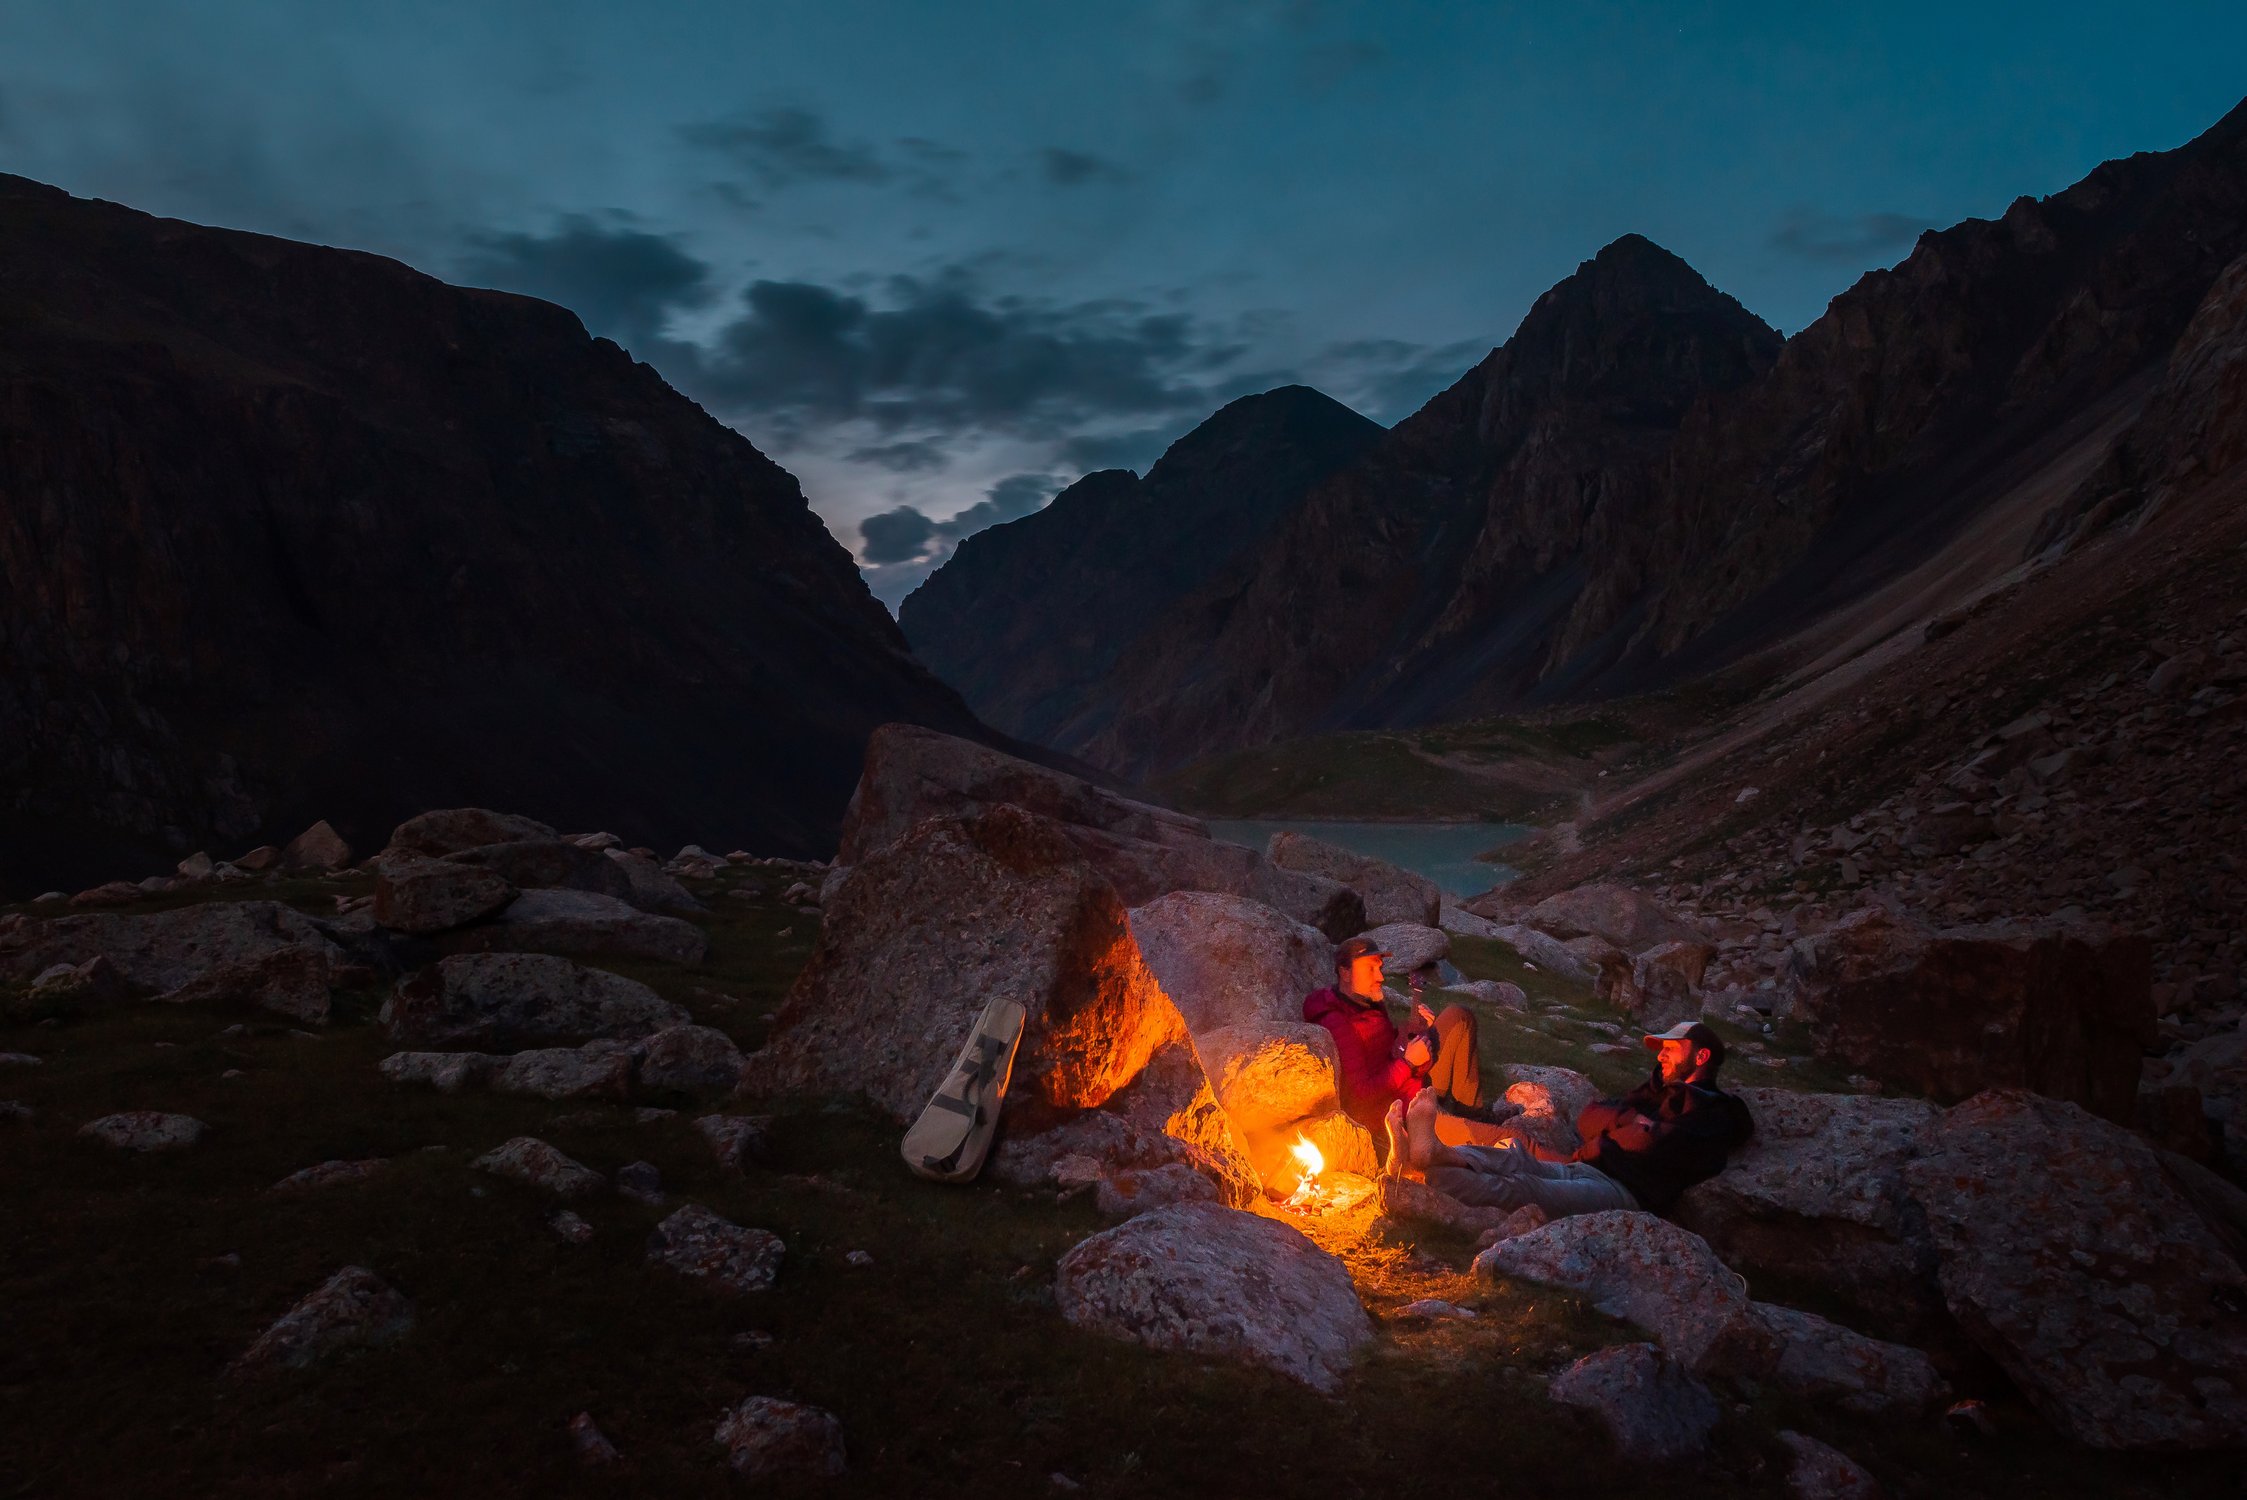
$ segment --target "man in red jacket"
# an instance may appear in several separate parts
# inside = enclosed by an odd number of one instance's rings
[[[1383,982],[1385,954],[1369,938],[1357,937],[1344,942],[1335,952],[1336,984],[1310,993],[1303,1002],[1304,1019],[1324,1026],[1334,1038],[1339,1058],[1338,1089],[1343,1110],[1370,1130],[1378,1143],[1387,1146],[1385,1121],[1390,1105],[1427,1092],[1441,1107],[1435,1126],[1440,1139],[1458,1145],[1496,1140],[1501,1117],[1483,1108],[1475,1015],[1456,1004],[1438,1013],[1416,1000],[1406,1028],[1401,1031],[1386,1009]]]

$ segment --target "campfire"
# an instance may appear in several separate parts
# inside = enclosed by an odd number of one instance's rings
[[[1373,1185],[1355,1174],[1343,1172],[1328,1174],[1323,1152],[1300,1131],[1289,1150],[1299,1172],[1298,1185],[1280,1206],[1299,1214],[1319,1214],[1348,1208],[1364,1200]]]

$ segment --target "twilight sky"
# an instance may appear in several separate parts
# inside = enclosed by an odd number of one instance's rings
[[[1314,0],[952,0],[611,0],[75,0],[0,7],[0,169],[164,214],[383,252],[448,279],[531,292],[569,305],[797,473],[815,507],[891,605],[967,531],[1032,510],[1087,468],[1139,467],[1228,398],[1298,379],[1393,423],[1505,339],[1538,294],[1622,232],[1646,233],[1786,333],[1799,329],[1863,271],[1901,259],[1917,232],[2065,187],[2102,159],[2180,145],[2247,93],[2247,7],[2234,0],[2115,4],[1498,3]]]

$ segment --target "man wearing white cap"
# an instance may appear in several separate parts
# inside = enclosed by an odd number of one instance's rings
[[[1749,1139],[1754,1123],[1742,1101],[1717,1087],[1716,1077],[1724,1056],[1724,1041],[1700,1022],[1684,1022],[1643,1039],[1656,1056],[1651,1078],[1620,1098],[1597,1101],[1581,1111],[1575,1124],[1583,1144],[1569,1157],[1544,1151],[1516,1132],[1496,1147],[1446,1145],[1436,1137],[1434,1109],[1418,1100],[1391,1109],[1388,1122],[1392,1137],[1403,1136],[1404,1149],[1391,1155],[1424,1173],[1428,1184],[1469,1205],[1513,1209],[1534,1202],[1550,1217],[1612,1209],[1666,1211],[1686,1188],[1721,1172],[1728,1154]]]

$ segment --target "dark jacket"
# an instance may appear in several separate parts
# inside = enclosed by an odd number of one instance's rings
[[[1583,1144],[1575,1156],[1622,1184],[1648,1211],[1665,1212],[1687,1188],[1722,1171],[1729,1153],[1750,1139],[1753,1120],[1742,1100],[1715,1087],[1713,1071],[1682,1083],[1664,1084],[1658,1070],[1647,1082],[1618,1099],[1597,1101],[1580,1113],[1576,1124]]]
[[[1423,1081],[1400,1056],[1402,1039],[1384,1004],[1328,987],[1311,993],[1303,1003],[1303,1019],[1324,1026],[1334,1038],[1339,1058],[1339,1096],[1344,1111],[1381,1137],[1386,1111],[1392,1101],[1414,1097]]]

